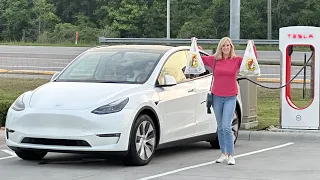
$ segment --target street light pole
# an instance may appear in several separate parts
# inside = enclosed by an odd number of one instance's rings
[[[230,38],[233,39],[240,39],[240,0],[230,0]]]
[[[167,0],[167,39],[170,39],[170,0]]]
[[[267,12],[268,26],[268,39],[272,39],[272,26],[271,11],[271,0],[267,0]]]

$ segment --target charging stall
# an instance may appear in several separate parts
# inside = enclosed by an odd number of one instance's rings
[[[320,50],[320,28],[307,26],[292,26],[290,27],[284,27],[279,29],[279,47],[281,54],[281,86],[288,85],[281,89],[281,128],[300,129],[319,129],[319,124],[320,120],[319,113],[320,106],[319,101],[319,87],[320,67],[319,55],[316,50]],[[293,102],[294,97],[293,90],[297,91],[294,86],[298,86],[292,83],[288,84],[291,80],[302,67],[303,66],[295,66],[296,70],[291,63],[298,60],[293,58],[293,52],[300,48],[301,49],[308,49],[309,54],[306,60],[310,59],[308,69],[311,71],[308,85],[310,92],[310,103],[302,105],[298,105]],[[298,52],[296,54],[300,55],[304,53]],[[300,58],[300,62],[304,59]],[[301,79],[300,77],[295,79]]]

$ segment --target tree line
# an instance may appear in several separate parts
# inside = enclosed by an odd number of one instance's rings
[[[46,43],[73,43],[75,39],[75,32],[79,32],[79,43],[93,43],[97,42],[99,36],[109,37],[158,38],[162,38],[166,37],[167,12],[167,0],[0,0],[0,41],[7,41]],[[229,21],[230,17],[229,6],[229,0],[171,0],[171,38],[189,38],[195,36],[199,38],[219,38],[229,35]],[[278,32],[280,27],[301,25],[308,26],[319,26],[320,8],[320,0],[272,0],[271,10],[272,24],[272,39],[278,39]],[[267,29],[268,25],[267,12],[267,0],[241,0],[241,22],[240,39],[267,39]]]

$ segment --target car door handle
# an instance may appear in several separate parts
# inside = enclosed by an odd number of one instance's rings
[[[195,91],[193,90],[195,89],[192,89],[188,90],[188,93]]]

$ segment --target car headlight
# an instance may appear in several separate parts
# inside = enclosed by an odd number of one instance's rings
[[[16,111],[21,111],[25,109],[25,105],[23,101],[24,94],[20,95],[12,105],[12,109]]]
[[[129,98],[124,98],[117,100],[110,103],[106,105],[100,107],[92,111],[92,113],[97,114],[106,114],[115,113],[120,111],[125,107],[129,100]]]

